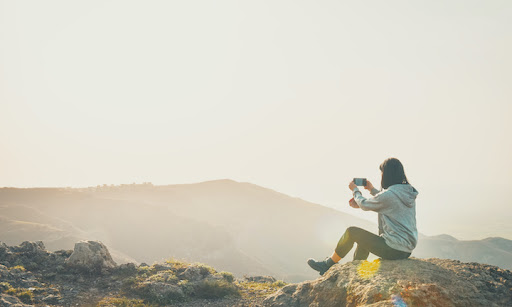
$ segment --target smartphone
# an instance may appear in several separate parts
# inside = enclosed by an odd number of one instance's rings
[[[366,186],[367,184],[367,179],[365,178],[354,178],[353,181],[357,186]]]

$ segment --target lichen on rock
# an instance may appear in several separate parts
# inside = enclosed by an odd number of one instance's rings
[[[265,306],[392,306],[512,306],[512,272],[493,266],[476,263],[464,263],[454,260],[432,258],[428,259],[409,258],[404,260],[384,260],[378,259],[374,262],[362,261],[354,261],[344,264],[335,265],[321,277],[315,280],[288,285],[266,298],[264,302]]]

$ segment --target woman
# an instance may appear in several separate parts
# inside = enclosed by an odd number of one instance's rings
[[[370,252],[384,259],[396,260],[408,258],[416,246],[418,237],[416,226],[415,209],[415,200],[418,194],[417,190],[409,184],[401,162],[395,158],[388,158],[379,166],[382,173],[381,185],[382,191],[377,190],[368,180],[365,189],[369,190],[373,197],[366,199],[361,193],[354,182],[350,182],[349,187],[352,191],[354,198],[349,201],[350,206],[354,208],[360,208],[365,211],[371,210],[378,213],[378,220],[379,236],[358,227],[349,227],[339,241],[333,254],[322,261],[308,260],[308,265],[322,275],[333,265],[347,255],[356,242],[357,246],[353,260],[366,260]]]

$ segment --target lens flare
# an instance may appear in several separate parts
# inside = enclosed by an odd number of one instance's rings
[[[392,302],[394,307],[407,307],[407,304],[405,303],[400,295],[393,295],[391,296]]]
[[[371,262],[365,260],[359,265],[357,270],[358,274],[361,278],[367,279],[373,277],[377,272],[380,266],[380,258],[378,258]]]

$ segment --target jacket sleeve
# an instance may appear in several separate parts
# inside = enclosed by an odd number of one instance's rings
[[[378,232],[379,236],[383,233],[382,218],[381,213],[378,213]]]
[[[388,193],[379,193],[375,196],[367,199],[362,194],[357,187],[353,191],[354,199],[358,205],[362,210],[367,211],[372,210],[370,211],[380,212],[388,208],[390,204],[388,200]]]
[[[370,191],[370,193],[373,197],[374,196],[380,192],[378,189],[374,188]]]

